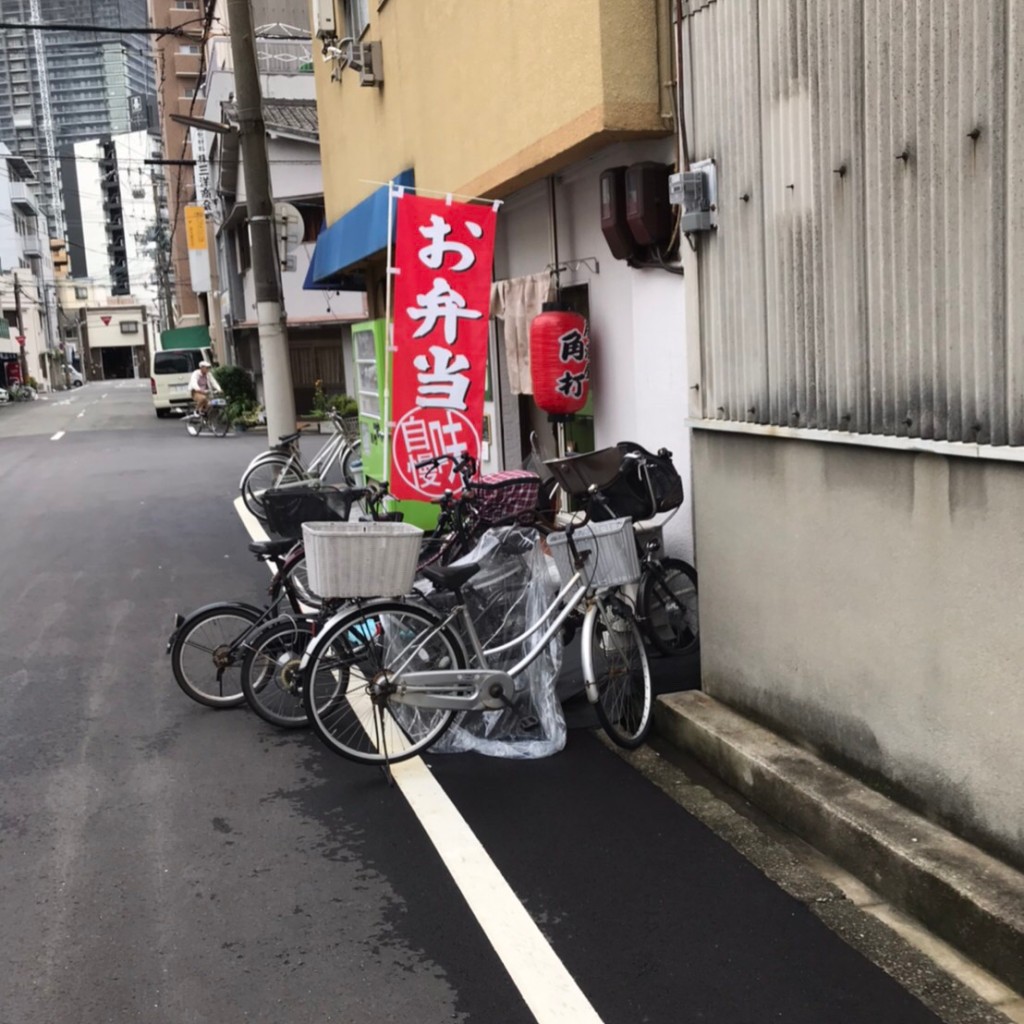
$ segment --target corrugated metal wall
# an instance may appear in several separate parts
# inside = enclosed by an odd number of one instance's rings
[[[705,418],[996,444],[1024,444],[1024,294],[1024,162],[1024,3],[1004,0],[683,0],[684,88],[691,159],[714,157],[718,169],[719,230],[699,238],[702,387]]]

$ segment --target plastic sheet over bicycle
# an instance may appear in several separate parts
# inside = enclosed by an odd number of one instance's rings
[[[550,557],[543,552],[540,533],[532,528],[513,526],[487,530],[473,550],[453,565],[479,563],[482,567],[466,587],[466,595],[481,642],[490,651],[522,635],[531,623],[538,622],[559,588]],[[474,752],[497,757],[525,759],[547,757],[562,750],[566,741],[566,723],[555,688],[562,661],[561,645],[555,641],[515,679],[518,696],[514,708],[463,713],[432,747],[434,752]],[[522,657],[522,646],[516,643],[511,649],[488,655],[489,665],[507,671]],[[455,599],[448,593],[430,593],[430,602],[445,611]],[[422,582],[416,586],[430,592],[430,583]]]

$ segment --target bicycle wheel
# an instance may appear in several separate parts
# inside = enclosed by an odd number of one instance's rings
[[[629,609],[613,599],[599,604],[596,614],[588,617],[585,623],[583,642],[589,652],[591,677],[597,686],[598,696],[596,707],[597,716],[604,730],[617,745],[629,749],[637,748],[646,737],[651,724],[652,694],[650,671],[640,631]]]
[[[353,487],[362,486],[363,470],[359,446],[345,446],[339,453],[338,460],[342,476],[347,486]]]
[[[211,411],[211,417],[210,428],[216,436],[221,437],[226,435],[230,427],[230,423],[227,417],[225,408],[217,408]]]
[[[305,557],[304,556],[294,562],[288,570],[287,577],[294,588],[298,599],[303,604],[311,608],[318,609],[322,606],[323,600],[320,596],[313,593],[310,588],[308,576],[308,569]]]
[[[249,468],[241,480],[240,487],[243,502],[248,510],[259,519],[266,519],[262,503],[262,496],[265,491],[283,485],[300,482],[304,479],[304,475],[287,456],[280,456],[259,462]]]
[[[176,636],[170,652],[174,676],[182,690],[195,701],[210,707],[221,708],[239,705],[246,699],[241,687],[241,667],[245,651],[244,642],[253,625],[260,617],[260,612],[245,605],[225,602],[201,610],[183,623]]]
[[[467,659],[460,639],[430,610],[396,602],[382,602],[366,606],[334,621],[314,643],[303,677],[306,710],[316,732],[332,751],[357,762],[377,765],[405,760],[428,748],[450,725],[456,713],[451,709],[417,706],[405,700],[423,696],[423,690],[416,687],[414,675],[401,675],[407,671],[466,667]],[[432,696],[443,698],[444,693],[432,689]]]
[[[273,725],[286,728],[304,727],[309,724],[303,700],[299,662],[314,634],[312,621],[292,616],[286,616],[270,622],[249,639],[241,670],[241,685],[246,700],[258,715]]]
[[[664,558],[654,567],[645,567],[641,588],[640,605],[643,610],[645,632],[655,648],[664,655],[694,652],[699,646],[698,590],[696,570],[685,561],[674,558]]]

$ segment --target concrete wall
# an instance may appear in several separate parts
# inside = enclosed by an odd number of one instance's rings
[[[860,771],[876,784],[1019,864],[1024,864],[1024,779],[1020,767],[1020,738],[1024,729],[1024,640],[1021,587],[1024,576],[1024,469],[1016,464],[697,430],[693,440],[696,530],[700,545],[702,665],[705,691]]]

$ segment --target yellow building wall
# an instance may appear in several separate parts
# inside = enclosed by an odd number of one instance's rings
[[[659,66],[659,50],[666,52],[668,27],[660,0],[388,0],[382,5],[370,2],[370,25],[362,40],[383,44],[383,87],[363,87],[353,69],[344,69],[340,81],[331,81],[331,64],[315,62],[327,220],[332,223],[390,177],[412,166],[418,189],[500,197],[615,140],[665,135],[673,126],[661,107],[668,73]]]

